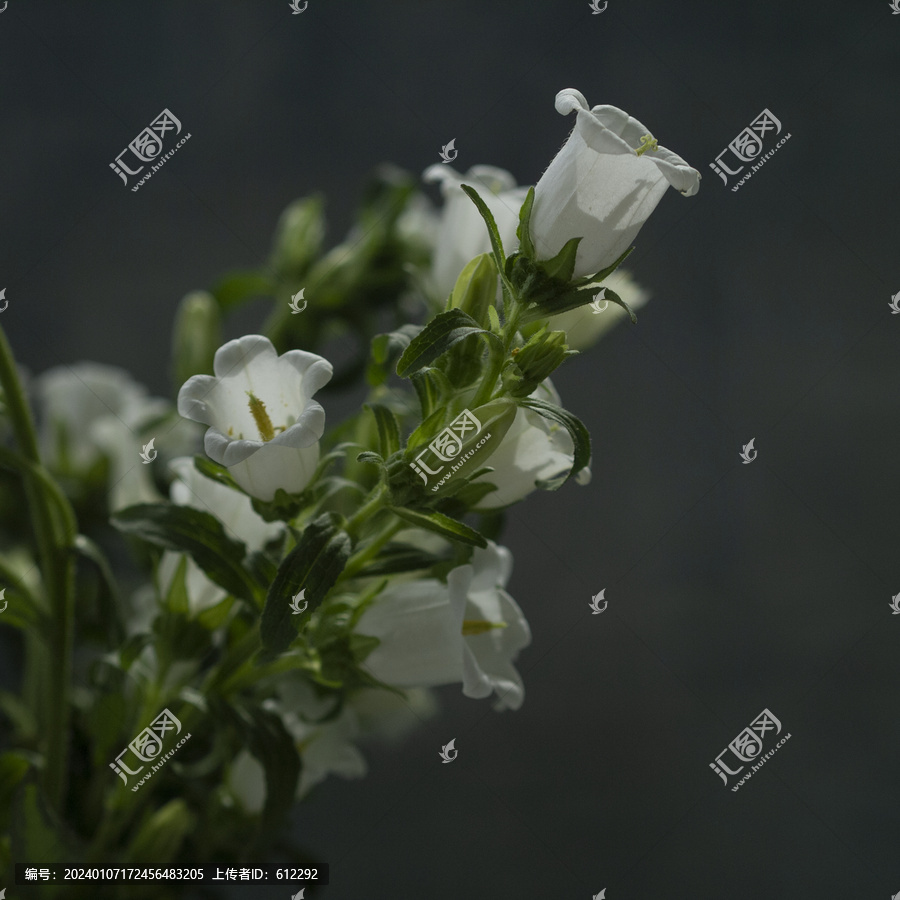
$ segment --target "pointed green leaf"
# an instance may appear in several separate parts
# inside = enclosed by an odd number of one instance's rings
[[[490,334],[466,313],[458,309],[450,309],[438,315],[428,323],[419,335],[413,339],[400,358],[397,364],[397,374],[401,377],[405,377],[409,374],[431,364],[457,342],[473,334]]]
[[[494,257],[499,271],[503,273],[505,265],[505,255],[501,240],[494,216],[481,197],[475,189],[468,185],[462,184],[461,188],[474,202],[486,224],[493,251]]]
[[[393,412],[381,404],[365,404],[365,408],[373,413],[378,431],[379,439],[379,453],[385,459],[400,449],[400,441],[399,424]]]
[[[280,653],[288,648],[299,632],[301,627],[322,602],[341,573],[350,555],[351,543],[347,534],[339,529],[330,515],[324,515],[305,528],[298,544],[282,562],[268,592],[260,624],[260,630],[263,646],[271,653]],[[302,590],[307,607],[304,612],[295,615],[291,607],[291,600]]]
[[[534,186],[531,186],[519,214],[519,224],[517,228],[517,236],[519,240],[520,251],[532,259],[536,259],[536,252],[530,230],[530,222],[534,201],[535,191]]]
[[[572,280],[578,247],[583,238],[575,237],[566,242],[557,255],[550,259],[539,262],[541,266],[549,277],[567,283]]]
[[[412,524],[436,533],[446,538],[471,546],[483,548],[487,547],[487,541],[478,532],[461,522],[438,512],[424,512],[396,507],[390,507],[391,511],[400,518]]]
[[[184,506],[179,506],[169,503],[138,504],[114,514],[111,518],[112,524],[121,531],[158,546],[188,554],[213,582],[239,598],[254,602],[261,589],[253,580],[242,565],[247,550],[244,544],[227,536],[220,521],[209,513]]]
[[[636,249],[632,246],[621,254],[612,264],[601,270],[592,276],[587,277],[585,281],[590,284],[602,282],[607,277],[614,272],[623,261]]]

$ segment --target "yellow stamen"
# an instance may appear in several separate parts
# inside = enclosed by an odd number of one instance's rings
[[[495,623],[487,620],[463,620],[462,635],[465,636],[475,635],[484,633],[492,629],[508,627],[506,622],[499,622]]]
[[[249,407],[260,434],[261,439],[265,442],[271,441],[275,436],[275,430],[268,414],[264,403],[251,392],[247,391],[249,398]]]
[[[640,144],[639,148],[636,148],[636,155],[640,156],[649,150],[654,152],[658,150],[658,141],[649,134],[646,134],[640,138]]]

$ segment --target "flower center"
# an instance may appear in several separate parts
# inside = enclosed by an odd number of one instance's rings
[[[654,151],[658,150],[658,141],[649,134],[645,134],[640,139],[640,146],[635,151],[637,156],[641,156],[648,151]]]
[[[275,429],[268,414],[264,403],[251,392],[247,391],[249,399],[249,408],[252,415],[257,426],[261,439],[265,442],[271,441],[275,436]]]
[[[463,620],[462,635],[465,636],[475,635],[484,633],[492,629],[508,627],[506,622],[501,622],[495,623],[487,620]]]

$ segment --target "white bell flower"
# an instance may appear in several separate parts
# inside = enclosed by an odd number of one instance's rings
[[[555,108],[561,114],[578,113],[575,126],[568,139],[536,185],[530,227],[538,259],[548,259],[556,255],[568,240],[582,236],[576,256],[574,277],[593,275],[614,262],[630,245],[670,185],[688,197],[699,189],[700,174],[676,154],[657,144],[643,124],[616,107],[605,105],[589,108],[584,96],[575,89],[565,89],[556,96]]]
[[[178,396],[178,410],[181,415],[209,426],[204,439],[205,452],[216,462],[228,468],[235,481],[252,496],[264,501],[272,500],[279,487],[290,493],[298,493],[309,483],[319,458],[318,442],[324,432],[325,411],[311,396],[331,379],[333,369],[330,363],[319,355],[299,350],[290,350],[279,357],[269,339],[260,335],[247,335],[224,344],[216,351],[213,376],[195,375],[183,385]]]
[[[462,682],[464,695],[480,699],[496,693],[495,708],[519,709],[524,699],[524,686],[512,662],[531,641],[530,629],[520,608],[504,589],[512,570],[512,556],[509,550],[490,542],[487,549],[475,549],[471,564],[457,567],[449,573],[446,584],[434,578],[388,586],[362,615],[355,630],[361,634],[377,637],[381,642],[365,659],[361,665],[379,680],[397,687],[423,687]]]

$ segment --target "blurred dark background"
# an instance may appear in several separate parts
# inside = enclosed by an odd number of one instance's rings
[[[287,2],[10,2],[0,19],[0,280],[10,302],[2,320],[19,358],[32,373],[84,359],[124,366],[156,394],[168,396],[170,322],[182,295],[266,258],[278,214],[290,200],[321,190],[327,196],[331,243],[342,239],[369,172],[385,160],[419,174],[456,137],[458,170],[484,162],[510,169],[523,184],[537,179],[572,127],[552,109],[555,93],[566,86],[626,110],[704,174],[700,193],[688,200],[671,191],[641,234],[628,265],[653,296],[636,327],[622,326],[556,374],[563,402],[586,422],[594,441],[594,483],[534,496],[512,512],[504,539],[517,560],[509,589],[529,618],[535,639],[519,660],[527,697],[520,712],[498,714],[452,687],[439,691],[443,711],[395,749],[367,749],[371,774],[359,783],[330,778],[294,815],[295,832],[332,867],[327,898],[586,898],[607,888],[607,898],[885,898],[899,890],[900,621],[887,606],[898,590],[898,328],[887,304],[900,287],[898,260],[900,22],[886,0],[797,4],[610,0],[604,14],[592,15],[587,0],[545,0],[541,3],[311,1],[304,15],[292,16]],[[166,106],[193,137],[148,184],[132,194],[108,168],[113,157]],[[766,706],[793,738],[736,794],[708,768],[714,756]],[[708,164],[766,106],[793,136],[737,194],[724,186]],[[230,322],[228,337],[258,329],[269,306],[259,302]],[[455,736],[459,757],[451,767],[439,764],[438,749]],[[588,602],[603,587],[610,607],[593,617]],[[285,890],[255,887],[233,896],[281,897]],[[749,466],[737,454],[752,437],[760,455]],[[359,402],[350,394],[328,407],[338,417]]]

